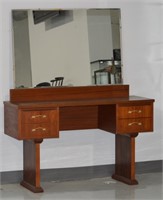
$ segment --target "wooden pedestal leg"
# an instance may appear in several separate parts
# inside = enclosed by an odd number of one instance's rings
[[[44,140],[40,139],[42,140],[24,140],[23,143],[23,154],[24,158],[23,159],[24,163],[23,180],[21,183],[21,185],[35,193],[43,192],[43,190],[40,186],[40,143]]]
[[[117,134],[116,137],[116,154],[115,173],[112,177],[112,178],[130,185],[134,185],[138,184],[137,180],[135,178],[135,137],[139,134],[137,133],[129,135],[123,135]]]

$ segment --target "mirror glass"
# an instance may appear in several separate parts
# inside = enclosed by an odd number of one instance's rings
[[[12,10],[13,34],[14,75],[15,87],[36,87],[39,83],[46,82],[50,83],[50,86],[54,85],[53,81],[55,77],[64,77],[63,85],[68,86],[74,86],[98,84],[118,84],[122,83],[121,62],[120,21],[120,9],[76,9],[74,10]]]

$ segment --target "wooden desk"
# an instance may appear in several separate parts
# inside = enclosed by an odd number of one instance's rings
[[[97,128],[115,134],[115,152],[116,150],[115,172],[112,177],[115,179],[131,185],[139,184],[135,178],[135,138],[139,132],[149,132],[153,131],[153,104],[154,100],[135,96],[129,96],[129,85],[108,85],[106,86],[94,86],[49,88],[15,89],[10,90],[10,102],[4,102],[5,130],[5,134],[10,136],[19,140],[23,140],[24,168],[22,185],[33,192],[44,192],[40,185],[40,143],[47,138],[59,138],[59,131],[64,130],[93,129]]]

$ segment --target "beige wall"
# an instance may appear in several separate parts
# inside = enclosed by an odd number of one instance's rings
[[[89,53],[88,38],[87,21],[86,10],[76,10],[73,14],[73,21],[57,27],[47,30],[45,28],[45,22],[36,25],[35,26],[33,22],[33,18],[30,18],[30,39],[31,61],[32,69],[33,85],[43,81],[48,81],[52,79],[57,76],[65,76],[64,85],[87,85],[91,84],[90,65]]]
[[[15,83],[15,87],[19,87],[22,85],[26,87],[30,87],[32,86],[31,67],[30,51],[29,40],[29,36],[28,31],[29,33],[28,26],[28,21],[27,17],[22,20],[14,20],[14,17],[13,20],[13,41],[14,53],[13,51],[14,57],[13,55],[14,61]]]
[[[88,29],[90,54],[90,58],[91,62],[93,61],[107,59],[112,59],[113,55],[113,49],[112,34],[111,19],[110,14],[110,10],[104,9],[100,10],[89,10],[87,11],[88,19]]]

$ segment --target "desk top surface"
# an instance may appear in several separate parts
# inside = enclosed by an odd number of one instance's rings
[[[102,98],[90,99],[78,100],[80,99],[74,100],[62,100],[38,102],[30,102],[14,103],[8,102],[10,101],[4,103],[10,104],[13,106],[18,106],[19,108],[36,107],[57,107],[61,107],[78,106],[104,105],[115,104],[119,104],[124,105],[122,104],[131,105],[136,103],[142,105],[148,103],[154,102],[154,99],[145,98],[145,97],[134,96],[130,96],[127,98]]]

